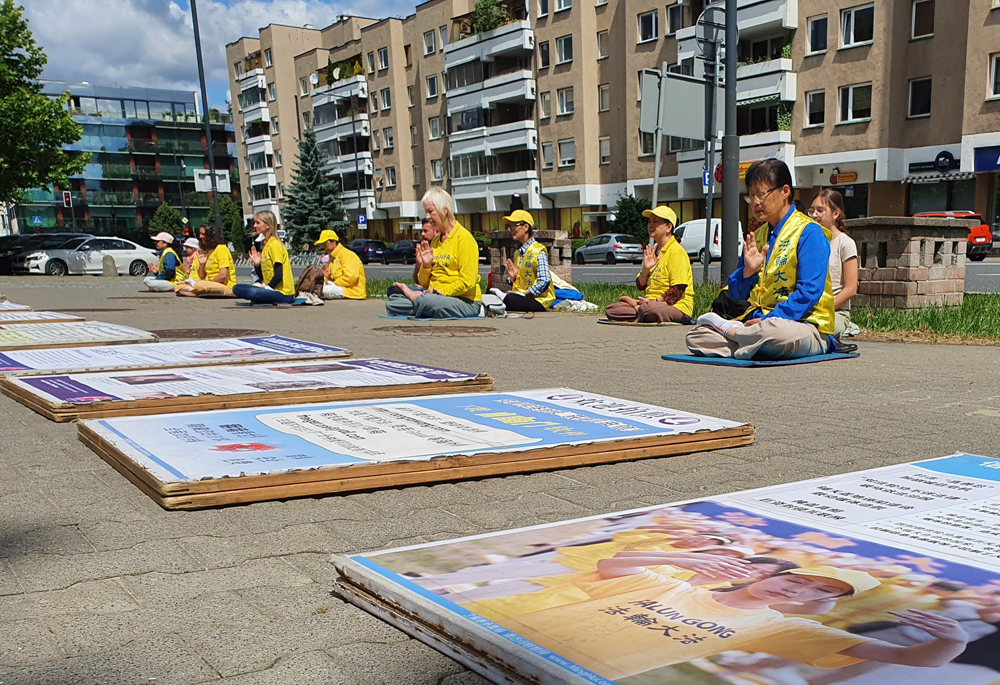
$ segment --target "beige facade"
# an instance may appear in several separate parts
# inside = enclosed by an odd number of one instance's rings
[[[605,230],[619,196],[651,197],[654,171],[653,136],[639,133],[640,71],[667,64],[672,72],[701,76],[694,25],[700,12],[722,0],[528,0],[526,17],[517,2],[511,5],[513,23],[479,35],[471,31],[472,0],[429,0],[404,19],[371,20],[347,17],[322,30],[274,26],[226,47],[231,67],[240,61],[243,74],[230,73],[234,94],[253,89],[255,74],[275,90],[266,101],[268,122],[278,119],[281,133],[270,132],[270,148],[259,135],[263,127],[260,103],[234,109],[247,211],[278,201],[294,159],[295,140],[304,126],[313,125],[329,156],[328,173],[339,177],[348,214],[362,211],[369,217],[371,237],[398,238],[413,230],[422,193],[437,184],[453,193],[464,222],[476,231],[496,229],[515,192],[543,226],[583,237]],[[1000,28],[993,0],[892,0],[865,3],[858,0],[765,0],[740,3],[737,98],[742,163],[773,156],[790,164],[804,202],[823,186],[842,189],[851,216],[976,208],[994,220],[1000,152]],[[664,140],[659,195],[684,221],[705,216],[702,189],[703,143],[670,136]],[[352,63],[361,62],[361,75],[342,71],[328,84],[327,66]],[[248,158],[261,152],[274,155],[270,167],[248,168]],[[254,71],[269,48],[273,64]],[[273,178],[275,198],[260,197]]]

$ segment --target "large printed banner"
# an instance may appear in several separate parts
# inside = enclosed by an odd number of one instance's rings
[[[411,482],[448,479],[447,468],[462,467],[471,475],[502,472],[533,470],[532,459],[549,460],[541,468],[592,462],[602,462],[752,443],[752,428],[743,424],[567,389],[550,389],[507,393],[481,393],[208,412],[84,421],[79,425],[82,438],[108,460],[123,465],[162,495],[242,488],[248,489],[307,480],[333,480],[340,492],[349,478],[420,472]],[[453,373],[434,369],[430,375]],[[689,442],[696,447],[678,447]]]
[[[84,321],[84,317],[56,312],[44,311],[35,312],[29,311],[5,311],[0,308],[0,324],[20,324],[54,322],[61,322]]]
[[[25,305],[18,304],[5,300],[0,300],[0,312],[26,311],[30,311],[32,307]]]
[[[82,417],[158,414],[237,406],[259,406],[284,402],[310,402],[417,394],[492,388],[491,380],[477,374],[443,369],[383,359],[329,360],[180,368],[14,378],[2,380],[2,391],[55,420],[70,420]]]
[[[146,344],[118,345],[106,348],[92,347],[10,351],[0,354],[0,375],[8,376],[119,370],[272,361],[294,359],[334,358],[351,356],[346,349],[279,336],[254,337],[165,342]]]
[[[0,324],[0,350],[23,348],[67,347],[81,345],[97,345],[156,341],[156,336],[146,331],[117,324],[81,321],[82,322],[65,322],[22,324]]]
[[[335,559],[340,590],[354,602],[459,659],[495,682],[589,683],[635,685],[678,683],[749,685],[886,685],[983,685],[1000,682],[1000,460],[961,454],[954,456],[523,529]]]

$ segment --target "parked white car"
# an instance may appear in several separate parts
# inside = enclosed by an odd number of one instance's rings
[[[704,263],[705,255],[705,241],[706,237],[705,218],[686,222],[677,227],[674,232],[675,237],[691,258],[696,258]],[[712,240],[709,252],[711,259],[716,260],[721,259],[721,218],[712,218]],[[738,254],[742,255],[742,227],[740,223],[739,232]]]
[[[113,237],[86,237],[71,240],[56,249],[29,251],[19,254],[14,263],[14,272],[20,274],[45,274],[55,276],[79,274],[101,274],[103,270],[103,260],[106,255],[112,255],[119,275],[144,276],[148,273],[148,263],[154,262],[158,259],[155,251],[124,239]]]

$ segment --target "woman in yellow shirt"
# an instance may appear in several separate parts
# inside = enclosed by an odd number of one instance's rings
[[[234,297],[232,288],[236,283],[236,272],[232,256],[224,240],[222,229],[212,224],[203,224],[199,230],[199,237],[203,258],[199,259],[197,274],[193,268],[186,283],[189,287],[178,289],[176,295],[187,297]]]
[[[416,287],[397,282],[386,304],[387,314],[395,316],[413,316],[417,318],[470,318],[480,316],[482,297],[480,287],[479,262],[479,248],[471,233],[456,220],[454,202],[451,196],[443,189],[434,187],[424,194],[422,203],[426,218],[440,234],[429,244],[425,241],[416,247],[416,259],[420,267]]]
[[[647,230],[651,239],[656,245],[655,249],[647,245],[644,249],[643,268],[636,278],[636,286],[646,294],[637,300],[624,296],[607,308],[606,315],[610,321],[644,323],[675,322],[690,322],[693,312],[693,277],[690,261],[684,248],[678,243],[673,234],[677,219],[673,210],[663,204],[653,209],[644,211],[642,215],[648,219]]]
[[[255,235],[263,237],[263,244],[259,253],[255,246],[251,246],[249,256],[259,280],[252,284],[238,284],[233,286],[233,293],[238,298],[247,300],[255,304],[292,304],[295,300],[295,287],[288,252],[277,235],[277,221],[275,215],[269,211],[255,213],[254,222]]]

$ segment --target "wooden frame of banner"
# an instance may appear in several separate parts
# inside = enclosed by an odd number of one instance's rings
[[[11,379],[0,379],[0,392],[56,423],[83,419],[132,416],[226,409],[233,409],[340,401],[347,401],[445,394],[463,392],[484,392],[493,390],[493,379],[485,375],[480,375],[473,379],[461,381],[435,381],[420,383],[361,387],[336,387],[304,389],[278,392],[261,392],[232,395],[205,395],[123,401],[106,401],[84,404],[54,403],[27,391]]]
[[[107,340],[88,342],[85,340],[75,340],[71,342],[63,343],[31,345],[33,344],[17,345],[10,345],[6,346],[0,343],[0,353],[9,352],[15,352],[23,350],[59,349],[63,348],[107,346],[127,344],[145,344],[158,342],[159,338],[155,336],[147,339],[139,338],[116,340]],[[1,325],[17,325],[15,324],[0,324]],[[44,323],[56,323],[54,322],[41,322]]]
[[[395,461],[369,464],[359,464],[271,474],[207,479],[180,483],[165,483],[99,436],[83,422],[78,425],[78,438],[166,510],[186,510],[245,503],[351,492],[549,470],[692,453],[747,445],[754,443],[754,427],[748,424],[721,430],[600,442],[497,453],[439,457],[428,460]]]
[[[0,325],[17,325],[24,324],[57,323],[85,322],[87,318],[74,315],[48,311],[38,312],[31,311],[27,312],[14,311],[6,312],[0,310]],[[40,314],[59,314],[59,317],[51,318],[30,319],[16,320],[4,320],[1,316],[5,313],[13,313],[33,315]]]

